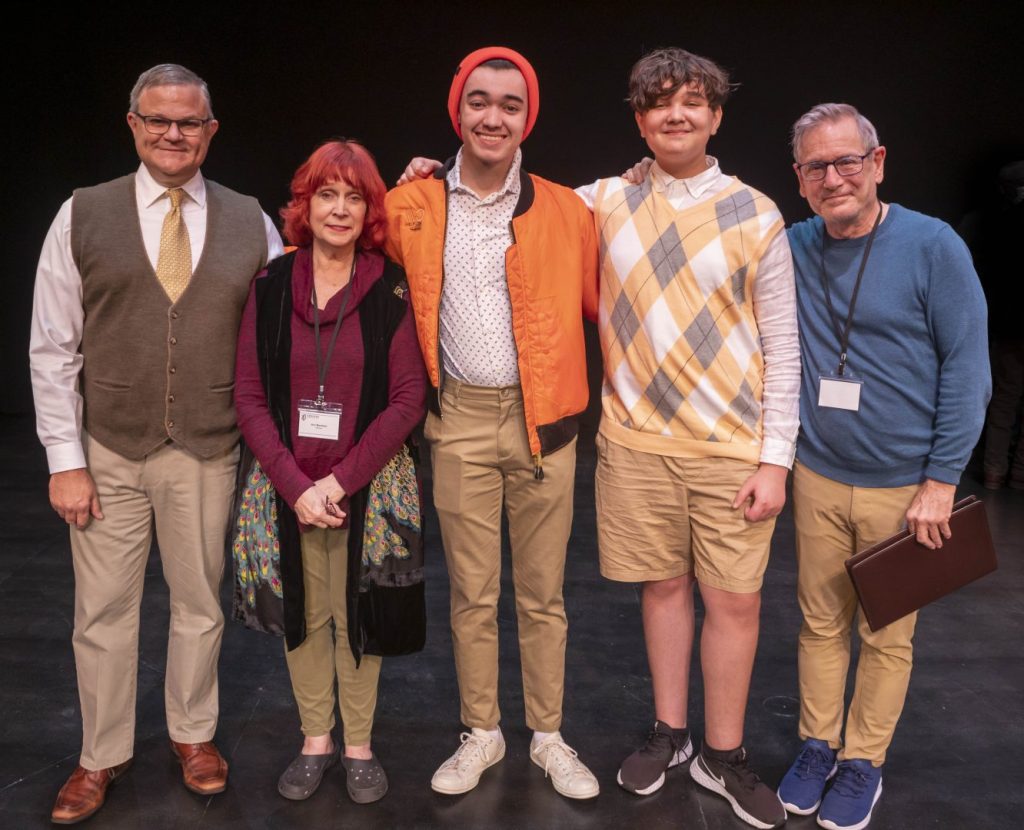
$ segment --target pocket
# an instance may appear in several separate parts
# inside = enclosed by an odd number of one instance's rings
[[[91,385],[106,391],[115,392],[126,392],[131,390],[131,384],[114,380],[99,378],[95,378],[90,381]]]
[[[212,384],[209,387],[210,391],[214,393],[233,393],[235,386],[235,380]]]

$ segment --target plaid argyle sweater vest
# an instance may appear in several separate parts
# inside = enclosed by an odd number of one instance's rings
[[[762,437],[762,399],[764,360],[751,297],[761,255],[783,226],[782,217],[772,200],[735,179],[727,189],[701,203],[676,211],[664,196],[652,188],[650,176],[641,185],[629,185],[617,178],[601,181],[593,209],[600,239],[600,301],[599,326],[604,365],[601,432],[607,439],[639,451],[678,457],[728,457],[758,463]]]

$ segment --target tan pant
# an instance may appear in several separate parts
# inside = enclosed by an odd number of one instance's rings
[[[89,470],[95,482],[105,519],[92,521],[85,530],[70,529],[76,585],[74,647],[83,724],[82,767],[95,770],[117,765],[133,756],[140,609],[146,566],[155,525],[165,581],[170,592],[170,621],[165,682],[165,707],[169,734],[174,741],[193,743],[212,739],[219,715],[217,666],[224,620],[218,593],[225,563],[225,536],[235,481],[237,448],[213,460],[202,460],[176,445],[165,445],[139,462],[126,459],[87,436],[85,445]]]
[[[301,534],[301,542],[305,595],[306,638],[301,645],[285,654],[304,735],[312,737],[326,735],[335,725],[335,685],[337,681],[345,744],[358,746],[370,743],[381,664],[380,656],[363,655],[358,670],[348,642],[346,602],[348,530],[313,528]]]
[[[801,699],[800,736],[827,741],[832,748],[843,747],[839,757],[870,760],[876,767],[882,764],[903,708],[912,668],[912,640],[917,614],[910,615],[872,633],[858,607],[856,596],[843,563],[850,556],[897,532],[904,523],[905,514],[917,490],[917,485],[894,488],[856,488],[828,479],[797,463],[794,469],[793,497],[798,565],[798,597],[804,620],[799,639],[799,675]],[[854,693],[847,718],[844,747],[841,737],[845,687],[850,658],[851,626],[856,613],[861,644]]]
[[[497,615],[501,570],[501,512],[503,500],[508,520],[527,726],[536,731],[557,731],[561,723],[567,626],[562,593],[566,548],[571,527],[576,450],[575,442],[543,458],[544,480],[536,480],[527,437],[521,393],[518,388],[483,388],[447,381],[442,398],[443,419],[429,413],[424,432],[430,444],[433,469],[433,493],[445,550],[451,589],[451,626],[461,701],[461,719],[466,726],[493,730],[501,719],[498,704],[498,632]]]

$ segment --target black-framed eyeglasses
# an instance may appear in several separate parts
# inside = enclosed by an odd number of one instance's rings
[[[172,124],[177,126],[180,133],[184,136],[191,137],[199,135],[206,124],[213,120],[212,118],[169,119],[161,116],[148,116],[132,111],[134,115],[142,121],[148,133],[162,135],[169,131]]]
[[[830,161],[814,161],[796,165],[805,181],[817,181],[825,179],[829,166],[833,166],[839,176],[848,177],[858,174],[862,171],[865,159],[874,153],[877,148],[872,148],[862,155],[849,155],[840,157]]]

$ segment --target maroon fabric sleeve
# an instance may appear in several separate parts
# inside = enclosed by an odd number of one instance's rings
[[[299,467],[294,457],[280,439],[277,428],[270,414],[259,372],[256,337],[255,279],[242,316],[236,355],[235,403],[239,427],[246,441],[280,495],[293,507],[298,497],[315,483]]]
[[[427,379],[416,335],[411,309],[407,307],[406,312],[393,337],[389,352],[389,375],[388,406],[367,428],[359,440],[333,469],[336,479],[347,494],[352,493],[368,484],[373,477],[398,450],[406,438],[425,413]]]

